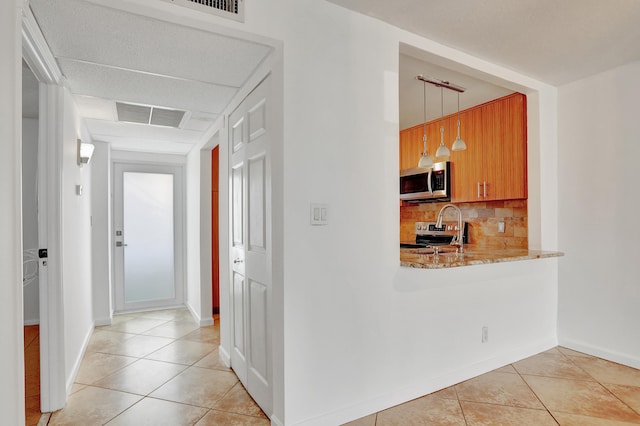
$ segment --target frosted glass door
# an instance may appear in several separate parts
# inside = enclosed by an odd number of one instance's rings
[[[124,247],[124,304],[171,299],[175,298],[174,225],[174,174],[123,172],[123,215]]]

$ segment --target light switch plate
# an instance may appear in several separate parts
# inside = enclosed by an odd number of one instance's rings
[[[315,226],[320,225],[328,225],[328,204],[322,204],[312,203],[310,206],[310,224]]]

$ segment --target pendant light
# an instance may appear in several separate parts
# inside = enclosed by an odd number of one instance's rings
[[[426,90],[426,84],[423,80],[423,97],[424,113],[423,136],[423,147],[424,149],[419,160],[418,167],[425,168],[429,168],[433,166],[433,161],[429,156],[427,150],[427,129]]]
[[[450,151],[444,143],[444,132],[443,119],[444,115],[443,104],[443,89],[444,88],[440,87],[441,91],[441,120],[440,124],[441,142],[439,147],[436,152],[436,158],[446,158],[450,156]]]
[[[457,137],[454,142],[452,146],[452,151],[457,151],[466,150],[466,143],[461,139],[460,134],[460,111],[459,98],[460,92],[458,92],[458,101],[457,116],[458,114],[457,121]]]

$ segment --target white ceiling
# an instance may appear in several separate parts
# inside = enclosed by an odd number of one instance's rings
[[[439,0],[327,0],[333,3],[387,22],[440,43],[489,61],[504,66],[552,85],[560,85],[610,69],[640,59],[640,0]]]
[[[449,69],[438,66],[407,54],[400,54],[399,63],[399,99],[400,129],[404,129],[424,122],[424,116],[423,83],[414,78],[418,75],[428,76],[440,80],[445,80],[451,83],[464,88],[465,92],[460,95],[460,109],[463,110],[509,94],[513,91]],[[427,114],[427,121],[441,117],[443,108],[445,116],[457,111],[457,92],[445,89],[441,89],[431,84],[426,84]]]
[[[114,149],[185,154],[198,143],[238,90],[272,50],[269,46],[145,17],[82,0],[30,0],[30,5],[43,34],[67,81],[68,87],[75,96],[79,113],[85,120],[88,129],[94,139],[111,143]],[[179,129],[174,128],[118,122],[114,102],[119,101],[188,111]]]

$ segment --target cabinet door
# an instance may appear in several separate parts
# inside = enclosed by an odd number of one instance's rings
[[[465,111],[460,113],[461,129],[461,137],[466,143],[467,149],[463,151],[452,151],[451,156],[451,167],[452,201],[457,202],[471,202],[484,199],[478,195],[478,184],[481,184],[483,180],[483,150],[482,109],[476,108],[474,109]],[[455,126],[449,126],[453,128],[452,141],[457,136],[457,117],[449,118]],[[451,147],[452,142],[447,145]]]
[[[484,179],[487,185],[486,200],[520,199],[527,197],[526,139],[525,116],[526,112],[525,99],[524,95],[516,94],[483,106],[484,168]]]
[[[416,126],[400,131],[400,170],[417,167],[423,147],[422,136],[422,126]]]

